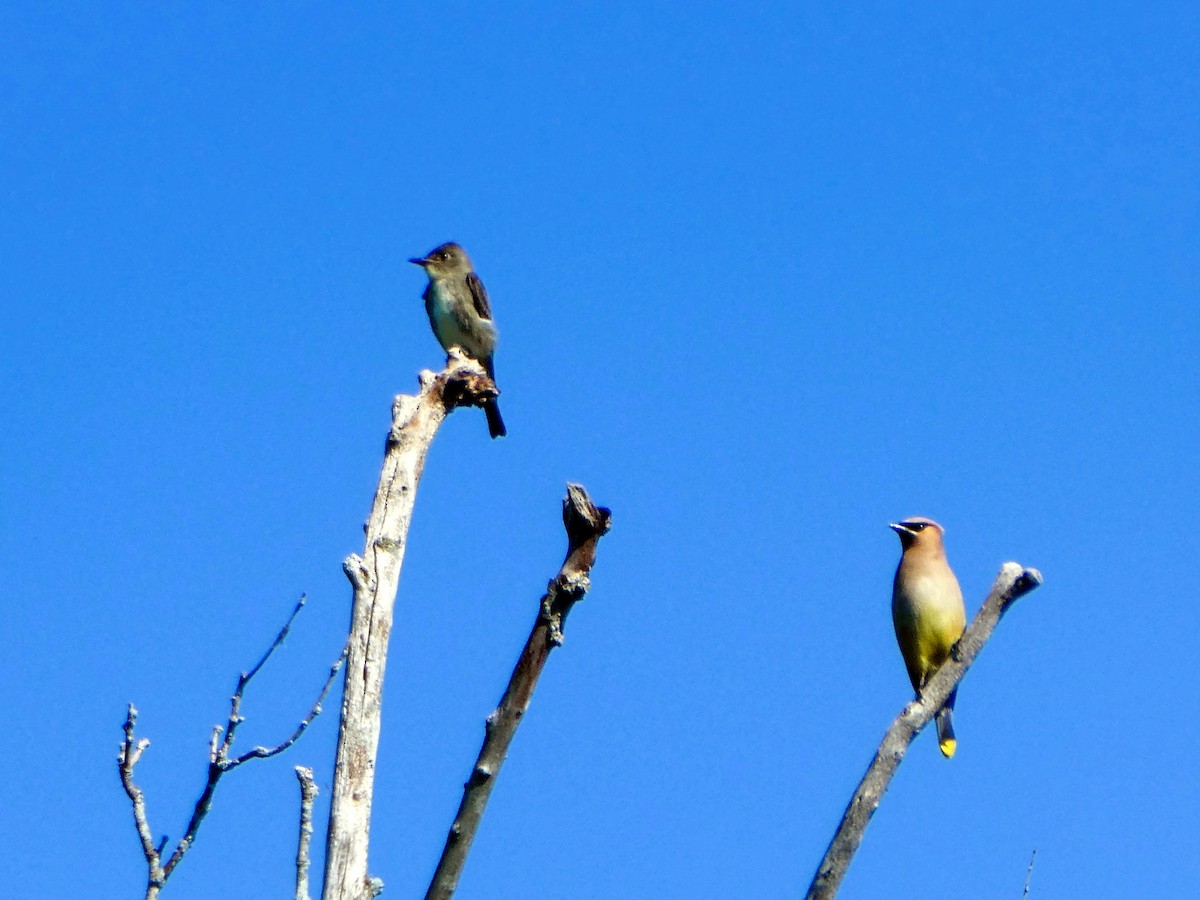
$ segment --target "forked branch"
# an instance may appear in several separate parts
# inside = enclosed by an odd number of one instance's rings
[[[216,787],[223,774],[252,759],[268,758],[282,752],[296,742],[317,715],[345,658],[345,649],[333,665],[322,688],[309,712],[287,739],[272,747],[256,747],[237,757],[230,756],[237,727],[245,720],[240,711],[245,688],[284,640],[307,598],[302,596],[272,644],[252,669],[241,674],[231,701],[230,713],[225,726],[215,726],[209,742],[209,762],[205,787],[195,805],[187,829],[164,864],[163,855],[168,839],[164,836],[155,846],[149,824],[143,792],[134,781],[134,769],[150,742],[147,738],[136,739],[135,731],[138,712],[132,703],[128,707],[123,740],[119,750],[118,763],[122,784],[131,801],[136,828],[148,871],[145,898],[154,900],[194,842],[200,826],[211,807]]]

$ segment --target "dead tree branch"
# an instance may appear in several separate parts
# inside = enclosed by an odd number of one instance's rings
[[[984,604],[953,650],[951,657],[931,679],[920,696],[906,706],[887,731],[874,758],[854,794],[808,889],[807,900],[830,900],[835,897],[872,816],[880,803],[912,740],[936,715],[972,664],[1003,615],[1015,601],[1042,583],[1041,573],[1011,562],[1004,564]]]
[[[499,705],[486,719],[483,745],[470,776],[464,787],[463,796],[425,900],[448,900],[454,893],[495,781],[551,650],[562,643],[565,620],[573,605],[585,595],[590,586],[589,572],[594,563],[598,541],[610,528],[611,512],[605,508],[595,507],[582,485],[570,484],[563,505],[563,517],[568,540],[568,549],[564,563],[541,599],[536,620]]]
[[[364,554],[347,557],[343,567],[354,591],[348,657],[328,828],[324,891],[324,900],[361,900],[378,894],[380,883],[368,877],[368,848],[375,765],[381,724],[381,696],[396,593],[418,485],[429,448],[444,418],[456,407],[481,404],[498,395],[495,387],[480,364],[453,348],[442,373],[421,372],[419,394],[395,397],[384,461],[371,512],[367,522]]]
[[[1036,846],[1032,852],[1031,857],[1027,871],[1024,887],[1022,895],[1022,900],[1028,897],[1030,892],[1031,882],[1037,850]]]
[[[310,900],[309,887],[310,847],[313,832],[312,815],[314,800],[318,792],[311,767],[296,766],[295,771],[299,785],[301,798],[300,809],[299,835],[296,860],[296,877],[295,900]]]
[[[148,822],[143,793],[133,780],[134,769],[142,754],[150,745],[149,738],[135,739],[135,729],[138,711],[131,702],[127,710],[127,716],[124,726],[124,739],[119,751],[119,771],[123,786],[132,803],[135,825],[148,867],[148,884],[146,895],[147,900],[154,900],[166,878],[161,865],[161,853],[165,842],[155,846]]]
[[[129,705],[123,729],[125,736],[118,755],[119,771],[123,786],[132,803],[135,824],[148,869],[146,900],[154,900],[184,856],[194,843],[200,826],[211,807],[214,794],[221,776],[250,759],[267,758],[282,752],[296,742],[317,715],[345,658],[346,650],[331,667],[328,677],[310,711],[288,739],[271,748],[259,746],[233,759],[230,754],[237,727],[245,720],[240,711],[245,688],[277,648],[282,645],[296,617],[307,601],[302,595],[273,643],[252,669],[241,674],[231,701],[231,710],[225,726],[215,726],[209,742],[209,763],[205,787],[196,803],[184,834],[165,863],[161,860],[168,840],[165,835],[157,845],[153,844],[143,793],[133,780],[135,766],[150,743],[149,739],[134,739],[138,712],[133,704]]]

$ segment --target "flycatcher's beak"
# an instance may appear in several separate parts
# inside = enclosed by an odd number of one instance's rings
[[[412,258],[407,261],[413,264],[424,267],[428,264],[429,260],[426,258]]]
[[[897,534],[913,536],[913,532],[900,523],[890,523],[888,527],[895,531]]]

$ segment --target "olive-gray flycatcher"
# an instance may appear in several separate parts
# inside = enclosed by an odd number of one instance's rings
[[[429,280],[423,297],[432,330],[445,351],[456,345],[482,364],[491,380],[495,380],[493,356],[498,340],[487,293],[465,250],[457,243],[449,242],[436,247],[424,257],[408,260],[424,269]],[[483,405],[492,439],[507,434],[496,400],[491,398]]]

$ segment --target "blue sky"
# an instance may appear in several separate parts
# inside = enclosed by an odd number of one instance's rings
[[[459,893],[460,898],[795,897],[805,886],[882,732],[910,696],[887,610],[899,545],[886,523],[914,513],[938,518],[972,614],[1006,559],[1041,568],[1047,581],[1008,615],[959,692],[957,758],[943,761],[930,734],[919,737],[874,820],[841,897],[1019,897],[1034,846],[1033,897],[1185,896],[1196,888],[1199,795],[1186,764],[1200,736],[1195,679],[1200,309],[1200,14],[1192,4],[1059,4],[1053,8],[521,3],[254,6],[9,4],[0,9],[0,404],[9,437],[0,445],[0,588],[4,595],[10,770],[0,814],[2,897],[33,897],[51,876],[86,897],[140,897],[145,872],[114,762],[125,705],[135,701],[151,745],[139,769],[155,833],[178,837],[203,780],[208,729],[222,720],[238,671],[253,664],[302,591],[311,599],[284,649],[247,695],[241,746],[276,742],[305,711],[342,642],[350,597],[340,560],[360,548],[393,396],[443,360],[421,308],[422,273],[405,261],[450,238],[466,245],[489,289],[502,336],[496,362],[509,438],[492,442],[477,411],[454,413],[434,444],[418,499],[389,660],[371,864],[394,898],[421,895],[483,732],[564,546],[558,504],[569,479],[615,511],[588,597],[572,616],[499,781]],[[335,722],[331,709],[289,755],[233,774],[164,897],[287,896],[297,803],[292,765],[313,765],[327,801]]]

